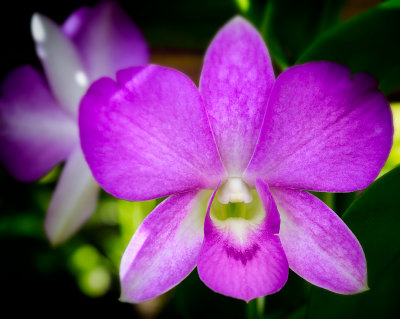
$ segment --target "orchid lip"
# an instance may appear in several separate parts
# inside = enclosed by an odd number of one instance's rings
[[[121,69],[115,79],[103,78],[94,83],[84,97],[79,108],[80,140],[85,157],[98,182],[106,191],[119,198],[138,201],[170,196],[149,215],[131,241],[121,264],[121,285],[125,301],[139,302],[160,295],[184,279],[197,264],[200,279],[209,287],[219,293],[248,301],[280,290],[288,279],[289,268],[311,283],[337,293],[351,294],[365,288],[366,276],[366,260],[361,246],[349,228],[328,206],[307,191],[334,192],[349,192],[364,188],[375,178],[387,157],[392,141],[393,130],[389,106],[385,98],[376,88],[376,83],[369,75],[362,73],[352,76],[348,68],[325,60],[295,66],[283,72],[275,79],[268,52],[262,37],[251,24],[237,17],[221,30],[210,45],[205,57],[198,90],[191,80],[176,70],[156,65]],[[215,190],[208,199],[196,194],[200,190]],[[207,209],[199,209],[200,201]]]
[[[247,196],[251,197],[251,202],[247,203],[243,201],[239,202],[229,202],[225,204],[220,201],[214,201],[211,207],[210,214],[211,219],[214,225],[218,227],[218,229],[222,230],[231,234],[236,242],[241,246],[245,245],[249,233],[260,225],[266,216],[265,211],[262,206],[260,198],[255,190],[250,190],[247,188],[248,193]],[[236,180],[234,185],[235,186],[239,185],[239,182]],[[219,195],[220,189],[217,194],[217,197]],[[242,182],[244,186],[248,186]]]
[[[225,183],[221,187],[218,193],[217,197],[219,202],[223,204],[228,204],[229,202],[234,203],[238,203],[242,202],[247,203],[251,203],[253,199],[250,190],[249,186],[243,181],[241,177],[229,177]]]

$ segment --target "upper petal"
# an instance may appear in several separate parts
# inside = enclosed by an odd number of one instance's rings
[[[50,203],[45,222],[46,235],[53,244],[59,244],[67,239],[80,228],[85,221],[91,216],[95,209],[100,188],[93,178],[82,153],[80,147],[77,147],[69,157],[65,165]]]
[[[259,211],[254,213],[252,218],[248,219],[237,217],[230,217],[224,220],[219,219],[213,215],[210,202],[204,226],[205,238],[200,253],[198,263],[198,270],[200,278],[205,284],[218,293],[248,301],[258,297],[274,293],[281,289],[287,280],[289,268],[288,263],[277,233],[279,229],[279,215],[274,202],[267,186],[259,186],[258,190],[264,206],[264,210],[260,204]]]
[[[82,8],[73,13],[66,21],[63,27],[64,32],[68,34],[76,45],[85,65],[90,80],[96,80],[102,76],[115,77],[115,73],[120,69],[139,65],[143,65],[147,63],[149,58],[149,51],[145,39],[126,13],[120,8],[116,2],[107,1],[101,2],[91,9],[87,8]]]
[[[88,19],[90,19],[92,13],[92,9],[88,7],[81,7],[68,16],[68,17],[61,26],[62,32],[74,42],[76,41],[76,38],[78,38],[86,26]]]
[[[281,218],[281,226],[279,236],[282,242],[283,248],[288,259],[290,268],[302,277],[313,284],[338,293],[349,294],[360,292],[367,289],[366,262],[363,251],[357,239],[346,225],[334,212],[321,201],[305,191],[275,188],[270,189],[276,202]]]
[[[195,268],[203,237],[203,226],[207,200],[210,195],[209,191],[198,192],[194,191],[172,196],[168,198],[158,206],[149,214],[135,233],[126,250],[121,260],[120,273],[122,293],[121,300],[131,302],[141,302],[155,297],[167,291],[183,280]]]
[[[274,75],[269,55],[263,39],[256,29],[249,22],[237,16],[221,29],[215,37],[207,51],[204,62],[200,83],[200,89],[223,164],[231,176],[240,176],[247,166],[252,155],[260,132],[269,94],[274,82]]]
[[[118,83],[106,78],[94,83],[82,101],[80,116],[81,144],[88,163],[96,179],[105,190],[118,197],[130,200],[145,200],[200,188],[214,188],[225,175],[208,123],[203,104],[197,89],[189,79],[178,71],[158,66],[148,66],[127,69],[117,73]]]
[[[347,192],[363,188],[370,184],[378,174],[387,158],[392,144],[393,126],[390,108],[383,94],[378,91],[376,82],[369,74],[361,73],[351,76],[350,70],[343,66],[328,62],[314,62],[289,68],[279,76],[271,94],[260,138],[251,162],[245,173],[245,180],[252,185],[256,178],[261,178],[271,186],[275,186],[323,191]]]
[[[23,66],[11,72],[2,84],[2,97],[0,101],[0,157],[5,166],[15,178],[25,181],[33,181],[43,176],[55,165],[66,158],[78,143],[78,136],[77,125],[71,115],[57,105],[41,75],[30,66]]]
[[[36,46],[36,51],[40,59],[53,94],[60,105],[73,114],[77,116],[79,103],[89,84],[85,68],[78,51],[72,42],[53,21],[45,16],[38,14],[34,14],[31,23],[31,30]]]

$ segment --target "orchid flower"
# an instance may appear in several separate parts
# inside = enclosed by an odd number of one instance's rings
[[[31,30],[36,46],[36,50],[44,69],[46,77],[30,66],[22,66],[11,72],[2,84],[2,96],[0,102],[0,157],[6,168],[15,178],[26,182],[35,181],[51,170],[55,165],[67,160],[49,206],[45,223],[46,234],[53,244],[57,244],[65,240],[73,233],[90,217],[96,205],[99,188],[86,164],[80,146],[78,130],[78,109],[80,100],[90,83],[102,76],[113,76],[118,69],[147,63],[148,55],[147,46],[142,36],[126,14],[113,2],[103,2],[92,8],[83,7],[70,15],[61,28],[44,15],[36,14],[32,17]]]
[[[103,77],[91,86],[81,102],[79,121],[82,149],[95,178],[104,189],[115,196],[126,200],[141,201],[167,196],[145,219],[131,240],[121,260],[120,273],[123,302],[141,302],[162,294],[182,281],[196,266],[201,280],[214,291],[246,301],[279,291],[287,280],[289,268],[314,285],[342,294],[353,294],[367,289],[366,262],[362,248],[354,235],[341,219],[319,199],[305,190],[324,192],[348,192],[364,188],[374,180],[386,160],[392,143],[393,127],[389,104],[378,90],[376,81],[369,74],[359,73],[352,76],[346,67],[331,62],[313,62],[289,68],[275,79],[268,51],[260,35],[252,25],[242,18],[236,17],[218,32],[206,53],[199,88],[185,75],[173,69],[154,65],[119,70],[115,80]]]

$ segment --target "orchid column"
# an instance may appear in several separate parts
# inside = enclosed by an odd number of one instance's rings
[[[236,17],[220,30],[208,48],[198,89],[188,77],[175,70],[155,65],[125,69],[118,72],[115,80],[104,77],[91,86],[81,103],[79,120],[82,149],[95,178],[104,189],[119,198],[138,201],[168,196],[145,220],[134,235],[122,258],[120,271],[123,301],[140,302],[154,297],[172,288],[182,280],[197,266],[200,278],[214,291],[237,298],[247,300],[273,293],[281,289],[287,280],[289,268],[313,284],[345,295],[367,290],[366,263],[362,248],[353,234],[338,216],[320,200],[306,191],[349,192],[367,187],[378,174],[388,155],[392,142],[393,128],[390,107],[371,75],[361,73],[352,76],[347,67],[329,62],[314,62],[289,68],[275,79],[267,49],[259,33],[244,19]],[[219,214],[218,205],[224,210],[229,205],[239,205],[239,214]],[[241,209],[247,205],[255,205],[250,214]]]
[[[80,99],[92,82],[102,76],[113,76],[117,70],[131,66],[146,64],[148,59],[148,48],[142,36],[126,14],[113,2],[103,2],[92,8],[81,8],[68,17],[61,28],[44,15],[36,14],[32,17],[31,28],[37,52],[44,69],[45,76],[30,66],[23,66],[13,71],[5,80],[2,86],[2,97],[0,101],[0,157],[5,166],[16,179],[28,182],[37,180],[52,169],[57,163],[67,160],[49,207],[46,219],[46,233],[52,243],[57,244],[65,240],[81,226],[91,215],[96,205],[99,188],[86,164],[80,147],[77,120]]]

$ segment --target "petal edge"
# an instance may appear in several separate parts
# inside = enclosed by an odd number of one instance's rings
[[[281,245],[277,232],[279,228],[279,214],[267,187],[261,190],[263,197],[263,205],[267,212],[263,211],[261,215],[258,213],[256,218],[248,220],[241,218],[229,218],[223,221],[217,220],[210,216],[211,202],[206,216],[204,229],[205,235],[198,262],[198,272],[201,280],[213,290],[224,295],[248,301],[252,299],[274,293],[280,290],[287,280],[289,268],[288,263]]]
[[[248,164],[253,153],[260,132],[269,94],[274,82],[274,74],[268,50],[261,36],[254,26],[239,16],[229,21],[215,36],[207,50],[204,60],[200,83],[200,89],[220,155],[223,163],[230,176],[241,176]]]
[[[342,294],[353,294],[367,290],[367,273],[365,257],[361,246],[356,237],[341,219],[328,207],[321,201],[312,195],[304,191],[272,188],[271,191],[276,201],[281,218],[281,225],[280,236],[284,250],[288,259],[290,268],[303,278],[315,285]]]
[[[195,268],[203,237],[204,210],[202,213],[202,205],[204,198],[208,198],[210,192],[189,192],[168,197],[149,214],[134,235],[122,258],[120,267],[121,289],[121,300],[129,302],[141,302],[155,297],[169,290],[180,282]]]
[[[104,189],[117,197],[129,200],[147,200],[196,189],[213,189],[225,175],[208,123],[199,93],[192,81],[181,73],[172,69],[153,65],[145,67],[135,67],[119,71],[117,75],[118,84],[108,78],[101,79],[93,84],[81,103],[79,123],[82,148],[95,178]]]
[[[253,186],[256,178],[261,178],[271,186],[331,192],[349,192],[364,188],[375,179],[386,160],[392,144],[393,126],[390,107],[386,99],[377,88],[377,83],[369,74],[359,73],[352,77],[348,68],[338,64],[323,61],[294,66],[283,72],[278,78],[271,94],[260,138],[253,157],[244,175],[245,180]]]

